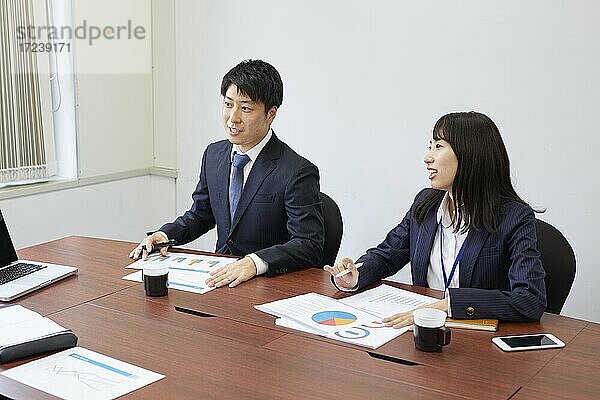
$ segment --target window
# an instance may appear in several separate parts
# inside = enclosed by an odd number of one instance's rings
[[[57,170],[55,157],[53,124],[49,75],[43,71],[49,71],[49,53],[36,48],[23,37],[24,28],[35,24],[37,19],[45,16],[44,4],[33,0],[0,0],[0,39],[2,43],[0,54],[0,185],[29,182],[43,180],[55,174]]]

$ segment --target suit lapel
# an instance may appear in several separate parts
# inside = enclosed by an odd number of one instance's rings
[[[230,228],[229,207],[229,184],[231,168],[231,155],[232,145],[231,143],[225,148],[225,152],[219,157],[219,161],[215,172],[216,186],[216,192],[219,200],[219,204],[226,204],[225,210],[226,218],[223,218],[225,232],[228,232]]]
[[[281,143],[274,134],[259,155],[252,168],[241,194],[237,209],[236,209],[229,233],[233,231],[265,179],[277,166],[276,160],[280,158],[281,148]]]
[[[435,207],[433,211],[429,213],[421,225],[419,231],[413,258],[411,262],[413,275],[413,283],[422,286],[427,286],[427,275],[430,255],[435,237],[437,224],[437,207]]]
[[[459,287],[470,287],[472,278],[475,261],[476,261],[480,251],[490,234],[484,230],[471,230],[466,239],[464,245],[465,246],[459,267]]]

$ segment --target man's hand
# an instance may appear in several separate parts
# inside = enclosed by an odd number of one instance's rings
[[[413,324],[413,310],[407,312],[395,314],[389,317],[382,319],[382,321],[387,327],[400,328]],[[447,313],[448,309],[448,299],[443,299],[436,302],[416,308],[433,308],[441,310]]]
[[[130,252],[129,257],[135,260],[139,259],[140,255],[144,261],[148,258],[148,254],[152,252],[153,244],[155,243],[168,242],[168,237],[164,233],[160,232],[156,232],[151,235],[143,239],[139,245]],[[160,249],[160,252],[163,256],[167,256],[168,247],[164,247]],[[142,250],[142,246],[146,246],[144,250]]]
[[[247,256],[239,260],[226,265],[210,273],[211,277],[205,281],[209,287],[220,287],[225,285],[229,285],[229,287],[234,287],[241,283],[246,281],[256,276],[257,272],[256,266],[251,257]]]

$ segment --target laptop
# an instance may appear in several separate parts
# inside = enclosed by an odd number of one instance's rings
[[[66,266],[23,260],[18,260],[17,254],[9,234],[5,221],[0,209],[0,301],[9,301],[74,274],[79,270],[75,267]]]

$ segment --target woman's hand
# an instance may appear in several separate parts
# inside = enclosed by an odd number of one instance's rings
[[[413,310],[407,312],[395,314],[385,318],[381,320],[386,326],[396,328],[401,328],[413,324]],[[424,308],[433,308],[441,310],[447,313],[448,309],[448,299],[443,299],[436,302],[426,305],[417,308],[417,309]]]
[[[356,266],[351,258],[345,257],[339,262],[334,266],[325,265],[324,270],[328,272],[333,276],[345,270],[349,270],[350,272],[338,278],[334,278],[335,283],[340,287],[348,289],[352,289],[357,285],[358,281],[359,273]]]

